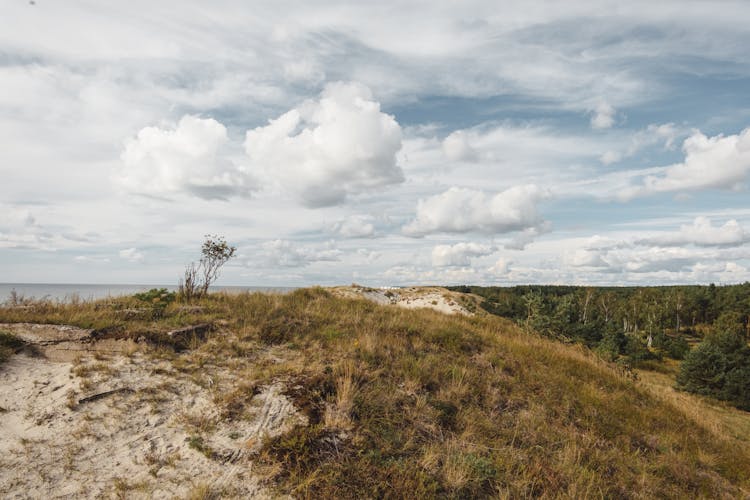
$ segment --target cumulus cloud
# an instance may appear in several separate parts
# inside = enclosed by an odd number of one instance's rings
[[[435,284],[446,285],[444,284],[475,283],[481,281],[483,274],[476,269],[471,267],[451,267],[424,269],[417,266],[393,266],[382,273],[383,277],[389,280],[389,283],[402,285],[425,284]]]
[[[244,168],[235,165],[223,155],[223,149],[228,143],[227,129],[215,119],[186,115],[173,127],[146,127],[140,130],[135,137],[126,141],[125,148],[121,155],[122,167],[115,176],[115,181],[129,192],[157,197],[170,197],[180,194],[186,194],[205,199],[224,199],[234,196],[248,197],[255,188],[255,180]]]
[[[396,162],[396,154],[402,146],[402,130],[393,116],[381,112],[379,103],[374,100],[371,91],[362,84],[340,82],[327,85],[318,100],[309,100],[266,124],[246,133],[245,149],[253,165],[264,170],[279,181],[283,187],[291,189],[305,206],[314,207],[332,206],[344,202],[348,196],[403,182],[405,176]]]
[[[638,273],[662,271],[677,272],[688,268],[700,260],[703,256],[684,248],[650,248],[634,252],[628,255],[627,261],[623,262],[618,262],[625,271]]]
[[[573,267],[587,267],[602,268],[610,266],[602,257],[602,251],[583,248],[585,249],[578,249],[572,252],[567,253],[564,258],[565,263]]]
[[[442,148],[445,155],[450,161],[458,161],[475,162],[479,160],[479,156],[475,148],[469,143],[469,135],[464,130],[459,130],[452,133],[445,138],[442,143]]]
[[[617,240],[595,236],[589,239],[580,247],[565,252],[563,260],[564,264],[573,268],[586,268],[600,272],[634,274],[663,279],[689,280],[699,279],[705,281],[715,280],[729,267],[737,266],[737,261],[746,260],[750,254],[750,250],[742,246],[750,241],[750,234],[734,220],[729,220],[725,224],[713,226],[709,218],[699,216],[691,224],[681,225],[677,231],[663,231],[646,237]],[[730,280],[740,279],[736,276]],[[707,278],[710,273],[713,277]]]
[[[519,233],[511,240],[504,244],[504,248],[510,250],[523,250],[541,234],[551,231],[552,227],[551,223],[548,221],[542,221],[536,226],[527,228]]]
[[[263,260],[269,265],[276,267],[303,267],[315,262],[332,262],[340,260],[341,251],[335,247],[334,242],[327,242],[321,248],[306,247],[300,246],[291,241],[278,239],[265,242],[262,244]]]
[[[345,238],[371,238],[375,236],[374,217],[367,215],[352,215],[334,224],[332,228],[333,232]]]
[[[706,217],[697,217],[691,225],[682,225],[678,231],[668,232],[637,240],[636,243],[644,245],[675,246],[680,246],[689,244],[706,247],[713,246],[737,246],[742,245],[750,241],[750,234],[734,219],[727,221],[723,226],[713,226],[711,220]]]
[[[488,272],[494,275],[499,276],[503,276],[509,274],[511,263],[513,262],[503,257],[500,257],[493,266],[488,269]]]
[[[610,128],[614,125],[615,121],[616,110],[611,105],[606,102],[602,101],[594,108],[590,122],[592,128],[597,129],[605,129]]]
[[[142,262],[144,260],[145,256],[143,252],[138,251],[138,249],[133,247],[134,248],[130,248],[124,249],[119,251],[119,257],[134,263]]]
[[[418,237],[433,233],[463,233],[474,232],[492,234],[513,232],[542,226],[544,222],[538,211],[538,203],[548,196],[547,192],[533,184],[513,187],[493,195],[480,191],[463,188],[453,187],[443,193],[418,201],[416,218],[402,229],[405,235]]]
[[[471,242],[462,242],[452,245],[438,245],[433,248],[432,253],[432,265],[438,267],[463,266],[470,266],[472,258],[485,256],[491,254],[495,251],[494,247]]]
[[[708,137],[697,130],[683,142],[683,149],[685,156],[685,161],[660,169],[657,175],[649,175],[642,179],[642,183],[626,188],[619,193],[620,199],[627,200],[639,196],[662,192],[689,191],[708,189],[738,189],[742,187],[750,170],[750,127],[736,135]]]

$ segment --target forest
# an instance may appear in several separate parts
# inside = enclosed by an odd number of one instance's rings
[[[718,286],[612,287],[557,286],[538,286],[532,285],[508,287],[454,286],[451,290],[478,295],[483,299],[479,306],[489,313],[508,318],[527,329],[558,340],[584,344],[609,361],[620,363],[627,369],[657,367],[660,361],[666,358],[682,361],[675,385],[680,389],[725,400],[750,412],[750,282],[736,285]]]

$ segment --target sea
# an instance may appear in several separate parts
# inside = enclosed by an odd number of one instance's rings
[[[171,291],[176,291],[178,287],[174,285],[134,284],[80,284],[0,283],[0,304],[9,300],[14,293],[19,300],[23,298],[27,299],[48,300],[57,302],[88,301],[135,294],[155,288],[165,288]],[[212,286],[209,291],[221,291],[229,293],[256,292],[287,293],[297,288],[295,287],[269,287],[247,286]]]

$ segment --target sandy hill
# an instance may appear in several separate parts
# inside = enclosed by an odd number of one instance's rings
[[[377,303],[386,291],[305,289],[284,295],[253,294],[213,295],[188,307],[174,302],[162,309],[128,299],[68,305],[42,304],[21,308],[0,308],[2,360],[0,375],[0,496],[11,498],[66,496],[225,498],[286,495],[318,498],[387,497],[487,497],[748,498],[750,489],[750,421],[745,414],[672,389],[656,380],[642,381],[603,362],[584,349],[543,339],[499,318],[478,314],[444,314],[424,308],[412,309]],[[405,305],[460,306],[470,313],[471,306],[438,289],[415,290]],[[55,349],[75,349],[72,361],[59,356]],[[73,325],[72,330],[31,324]],[[398,289],[397,304],[409,294]]]

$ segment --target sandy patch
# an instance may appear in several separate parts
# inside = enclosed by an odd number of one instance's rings
[[[354,298],[361,297],[383,305],[391,304],[401,307],[413,309],[420,308],[429,308],[447,314],[453,314],[474,315],[465,305],[473,301],[468,295],[455,292],[439,287],[418,287],[378,289],[363,287],[353,285],[332,288],[333,293],[345,297]]]
[[[186,496],[197,490],[217,492],[230,497],[266,497],[267,493],[253,473],[253,456],[260,446],[264,436],[274,436],[306,421],[282,393],[283,386],[278,383],[250,389],[230,415],[217,397],[214,387],[243,387],[232,373],[222,368],[208,367],[198,376],[177,371],[170,361],[158,360],[137,353],[131,356],[97,354],[74,363],[52,361],[22,354],[15,356],[0,368],[0,495],[4,498],[120,497],[137,498],[169,498]],[[87,402],[79,402],[84,398],[112,390],[117,392]]]

